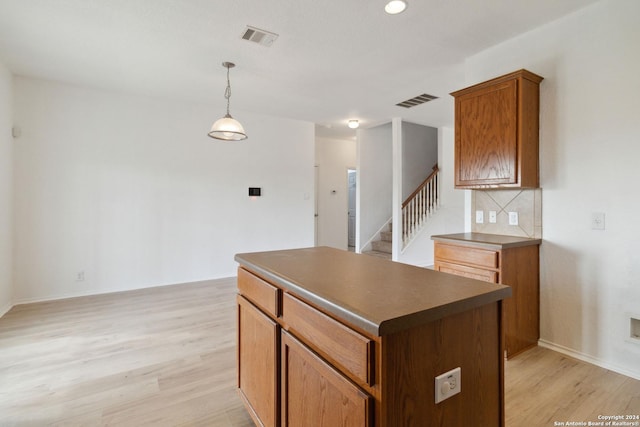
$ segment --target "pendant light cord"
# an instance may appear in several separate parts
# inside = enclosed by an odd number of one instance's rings
[[[230,84],[229,73],[230,68],[228,64],[227,66],[227,86],[225,92],[225,97],[227,101],[227,116],[231,115],[230,114],[230,110],[229,105],[230,107],[231,88]]]

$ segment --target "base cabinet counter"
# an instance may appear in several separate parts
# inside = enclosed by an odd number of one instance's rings
[[[241,398],[257,426],[322,427],[351,426],[399,427],[404,426],[504,426],[504,366],[502,332],[502,300],[511,296],[511,288],[495,283],[445,274],[422,268],[325,247],[239,254],[235,258],[238,263],[238,387]],[[436,404],[436,399],[451,392],[436,388],[436,377],[460,367],[459,392]]]
[[[507,359],[537,345],[539,337],[539,246],[542,240],[536,239],[478,233],[461,233],[457,234],[431,236],[434,242],[434,269],[437,271],[511,286],[513,292],[512,297],[503,303],[503,327],[505,335],[505,352]]]

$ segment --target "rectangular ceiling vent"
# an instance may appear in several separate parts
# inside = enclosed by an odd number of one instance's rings
[[[438,97],[431,95],[426,94],[422,94],[420,95],[415,97],[396,104],[396,106],[404,107],[405,108],[409,108],[428,102],[438,98]]]
[[[278,34],[264,30],[249,26],[248,25],[245,31],[242,36],[242,39],[256,43],[265,46],[270,47],[277,38],[278,38]]]

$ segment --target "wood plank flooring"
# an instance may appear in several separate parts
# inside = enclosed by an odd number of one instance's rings
[[[0,426],[201,426],[240,427],[253,425],[236,392],[235,278],[17,306],[0,319]],[[542,348],[534,348],[506,363],[506,427],[553,426],[556,421],[596,421],[599,414],[640,415],[640,382]]]
[[[235,279],[165,287],[17,306],[0,319],[0,426],[84,425],[140,426],[149,425],[174,426],[253,426],[236,393]]]

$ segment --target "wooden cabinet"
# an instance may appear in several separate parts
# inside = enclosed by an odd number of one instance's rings
[[[438,274],[428,270],[327,248],[314,248],[300,251],[270,253],[244,254],[236,259],[249,262],[238,269],[238,387],[245,404],[257,426],[360,427],[403,427],[409,425],[463,425],[472,419],[477,426],[504,426],[503,345],[500,323],[502,313],[501,298],[511,293],[508,288]],[[435,404],[434,377],[457,367],[461,368],[463,381],[462,392],[440,403]],[[373,315],[357,308],[362,303],[387,313],[402,298],[428,306],[428,311],[418,311],[419,320],[410,320],[417,312],[411,307],[397,315]],[[321,297],[302,286],[307,281],[325,286]],[[330,300],[343,302],[349,309],[338,316],[332,309],[338,304]],[[442,297],[429,294],[428,288],[444,293],[442,310],[435,301]],[[394,293],[380,297],[380,283],[384,283]],[[371,332],[372,318],[381,323],[372,329],[389,328],[382,333]],[[444,284],[461,283],[466,292],[461,293]],[[260,254],[267,254],[267,261],[256,269]],[[347,292],[349,300],[335,297],[336,292]],[[471,303],[477,295],[482,295],[483,302]],[[304,258],[311,254],[319,256],[314,260]]]
[[[256,276],[242,270],[238,270],[238,288],[240,293],[237,297],[238,335],[238,386],[240,395],[256,425],[267,427],[275,427],[280,425],[279,413],[280,335],[280,327],[274,319],[279,311],[279,290]]]
[[[372,385],[373,381],[373,341],[294,297],[288,294],[283,295],[283,320],[289,330],[305,341],[316,352],[336,366],[348,376],[358,383]]]
[[[261,312],[242,296],[238,296],[238,328],[240,332],[238,336],[238,386],[243,400],[256,424],[268,427],[274,427],[278,425],[278,391],[279,337],[280,331],[277,323],[272,320]]]
[[[238,382],[239,392],[255,423],[261,426],[291,426],[312,425],[320,427],[345,426],[362,427],[371,425],[373,403],[371,396],[358,387],[357,383],[372,384],[373,341],[323,313],[245,270],[240,268],[238,274]],[[282,329],[280,323],[299,338],[297,339]]]
[[[543,78],[524,69],[451,93],[455,98],[455,187],[471,189],[486,188],[535,188],[539,186],[539,85]]]
[[[503,301],[503,328],[505,336],[505,348],[507,359],[531,347],[536,346],[539,338],[539,252],[538,241],[533,239],[523,239],[523,242],[531,244],[509,247],[487,248],[478,247],[477,243],[468,243],[436,240],[434,244],[434,270],[494,283],[509,285],[512,289],[512,297]],[[438,240],[442,236],[434,236]]]
[[[370,426],[372,417],[372,398],[347,379],[337,370],[314,353],[298,340],[286,332],[282,332],[282,426],[293,427],[311,425],[322,427],[355,427]]]

